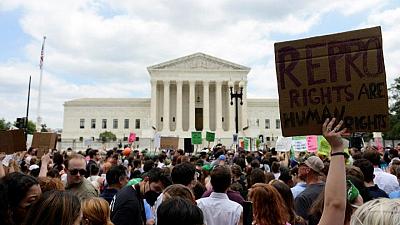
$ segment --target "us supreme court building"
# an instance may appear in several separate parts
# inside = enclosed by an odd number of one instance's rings
[[[243,90],[242,105],[238,104],[238,119],[239,137],[262,138],[267,145],[272,146],[281,134],[278,99],[247,99],[247,78],[250,68],[202,53],[197,53],[175,59],[148,67],[151,85],[151,98],[86,98],[70,100],[64,103],[64,123],[62,135],[62,147],[84,148],[89,143],[95,146],[101,132],[110,131],[116,135],[117,139],[116,143],[127,143],[130,132],[136,133],[137,138],[134,144],[135,148],[154,148],[154,135],[164,137],[179,137],[179,147],[183,148],[185,138],[191,138],[191,131],[201,131],[204,139],[202,147],[208,144],[205,140],[205,135],[208,130],[215,133],[216,141],[228,146],[232,146],[232,137],[235,132],[235,104],[231,105],[230,87],[237,91]],[[266,76],[264,73],[256,76]]]

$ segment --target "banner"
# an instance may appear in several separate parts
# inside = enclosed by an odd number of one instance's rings
[[[56,148],[58,136],[57,133],[41,132],[42,133],[36,132],[33,135],[32,146],[30,147],[36,148],[38,149],[37,154],[38,157],[41,157],[42,155],[47,153],[50,149],[54,149]]]
[[[321,133],[321,126],[327,118],[333,117],[344,121],[344,126],[351,132],[362,131],[360,132],[383,131],[389,130],[387,86],[382,46],[381,27],[371,28],[353,31],[286,42],[275,43],[275,58],[279,97],[280,117],[283,136],[317,135]],[[373,110],[366,110],[366,106],[373,106]]]
[[[12,154],[15,152],[22,151],[26,151],[26,144],[25,137],[24,133],[22,129],[21,129],[16,130],[0,131],[0,152],[4,152],[7,154]]]
[[[202,133],[200,132],[191,132],[191,140],[192,144],[202,144]]]
[[[299,152],[303,152],[307,151],[307,146],[306,137],[304,136],[295,136],[297,137],[292,137],[292,144],[293,150]]]
[[[179,137],[161,137],[160,140],[160,149],[172,149],[177,150],[179,145]]]
[[[128,139],[128,142],[131,143],[135,142],[136,138],[136,133],[132,132],[131,132]]]
[[[307,151],[313,153],[318,151],[318,136],[314,135],[310,136],[307,136],[306,139],[307,147]]]
[[[249,151],[250,151],[249,146],[250,148],[250,139],[246,137],[244,137],[243,140],[244,146],[243,144],[244,150]]]
[[[211,132],[206,132],[206,141],[213,142],[215,141],[215,133]]]
[[[275,148],[277,152],[286,152],[290,151],[292,144],[292,137],[278,137],[277,141],[276,142]]]

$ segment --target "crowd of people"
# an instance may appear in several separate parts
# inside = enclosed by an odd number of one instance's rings
[[[98,225],[236,225],[240,224],[269,225],[400,225],[400,145],[381,151],[372,146],[360,149],[352,148],[347,152],[342,137],[346,130],[342,128],[343,122],[327,119],[322,126],[322,133],[330,149],[330,156],[307,153],[291,157],[285,153],[278,153],[273,148],[259,151],[230,150],[221,145],[195,155],[186,154],[182,149],[161,150],[156,153],[129,149],[129,147],[104,151],[90,148],[85,151],[75,152],[70,149],[62,151],[53,150],[39,158],[36,150],[32,148],[25,152],[18,152],[12,155],[0,154],[0,224],[11,225],[39,225],[50,224],[69,225],[73,224]]]

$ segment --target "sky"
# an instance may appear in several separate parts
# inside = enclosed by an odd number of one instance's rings
[[[395,77],[399,77],[400,61],[400,0],[394,0],[238,0],[204,0],[200,1],[180,0],[167,1],[153,0],[140,1],[124,0],[0,0],[0,117],[10,121],[25,116],[26,110],[29,76],[32,76],[31,98],[29,116],[32,120],[36,121],[39,79],[40,75],[39,62],[43,36],[47,36],[44,55],[41,115],[48,128],[63,128],[63,105],[65,101],[80,98],[147,98],[151,96],[149,75],[146,67],[173,59],[199,52],[252,68],[248,76],[248,98],[278,98],[274,56],[274,43],[376,26],[382,26],[385,65],[388,85],[392,84]]]

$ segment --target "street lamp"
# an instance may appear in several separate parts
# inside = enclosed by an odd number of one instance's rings
[[[230,94],[231,98],[230,105],[233,105],[233,98],[235,101],[235,131],[237,135],[238,133],[238,100],[240,97],[240,105],[243,105],[242,96],[243,98],[243,86],[239,82],[240,91],[239,93],[236,89],[234,92],[233,88],[234,85],[232,81],[229,82]]]

